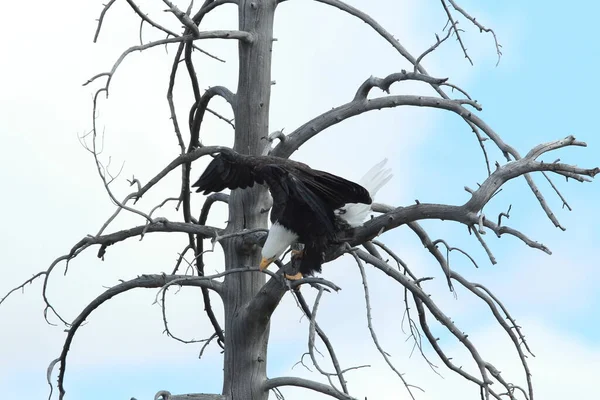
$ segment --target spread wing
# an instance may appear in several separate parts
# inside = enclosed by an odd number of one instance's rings
[[[323,171],[315,170],[307,171],[301,170],[298,176],[310,190],[320,197],[333,209],[337,209],[348,203],[358,203],[371,204],[372,200],[367,189],[358,184],[335,175]]]
[[[265,183],[263,178],[255,173],[255,164],[251,159],[240,157],[232,157],[220,153],[211,161],[201,176],[192,186],[197,188],[196,191],[205,194],[213,192],[219,192],[227,188],[232,189],[252,187],[256,181],[259,184]]]
[[[313,211],[324,224],[331,224],[333,220],[333,210],[339,208],[348,203],[360,203],[371,204],[372,201],[368,191],[360,185],[324,171],[314,170],[304,164],[285,159],[266,156],[250,156],[238,154],[219,153],[209,164],[194,186],[198,191],[207,194],[211,192],[218,192],[226,188],[232,189],[252,187],[255,182],[261,184],[266,183],[273,197],[274,204],[283,206],[290,198]]]

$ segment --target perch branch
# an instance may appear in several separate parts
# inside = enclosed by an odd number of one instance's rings
[[[356,230],[349,242],[352,245],[360,244],[377,236],[393,227],[423,219],[435,219],[456,221],[469,226],[482,224],[498,235],[507,234],[515,236],[531,247],[550,253],[544,245],[533,241],[517,230],[504,226],[500,226],[487,219],[481,219],[479,213],[501,186],[508,181],[522,175],[537,171],[550,171],[558,173],[571,173],[581,177],[586,176],[594,177],[600,170],[599,168],[587,169],[560,163],[546,163],[535,161],[534,158],[546,151],[575,144],[575,140],[572,136],[562,140],[545,144],[543,148],[536,148],[524,158],[509,163],[499,168],[482,183],[480,187],[472,193],[471,197],[464,205],[460,206],[421,203],[395,209],[372,219]],[[342,252],[338,250],[334,257],[339,256]]]

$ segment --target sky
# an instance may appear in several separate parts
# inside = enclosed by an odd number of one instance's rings
[[[139,24],[124,1],[118,1],[108,13],[98,44],[91,43],[102,3],[65,0],[61,4],[32,0],[24,11],[20,2],[6,3],[0,16],[0,49],[4,57],[0,67],[0,171],[4,228],[0,232],[0,295],[45,268],[87,234],[95,234],[114,209],[98,177],[92,158],[77,139],[91,128],[91,96],[100,83],[82,87],[89,77],[109,69],[125,48],[138,44]],[[529,248],[514,238],[485,236],[499,264],[493,265],[464,226],[448,222],[423,222],[430,235],[467,250],[478,260],[478,268],[452,253],[450,266],[469,279],[484,284],[499,296],[523,329],[535,356],[529,359],[537,399],[587,398],[595,389],[595,371],[600,370],[600,299],[598,259],[600,185],[553,179],[574,210],[561,209],[561,202],[541,175],[533,176],[566,230],[555,229],[522,179],[510,182],[483,211],[494,216],[512,206],[510,224],[552,249],[552,257]],[[548,7],[546,2],[510,0],[492,5],[468,0],[458,3],[496,32],[504,53],[498,66],[493,39],[462,20],[460,24],[473,67],[465,60],[456,41],[450,40],[423,61],[430,73],[461,86],[483,105],[481,117],[522,154],[537,144],[574,135],[589,147],[563,150],[547,157],[591,168],[600,165],[600,137],[596,131],[596,67],[600,62],[600,52],[590,33],[600,9],[596,2],[577,0],[564,7]],[[486,177],[484,160],[472,132],[459,118],[439,110],[406,108],[367,113],[324,131],[292,157],[356,181],[381,158],[388,158],[395,177],[378,193],[377,202],[404,206],[415,201],[462,204],[469,198],[464,186],[474,187]],[[75,338],[69,357],[65,387],[69,399],[151,399],[159,389],[177,393],[221,391],[221,354],[213,344],[199,361],[200,344],[184,345],[164,336],[160,308],[155,302],[156,289],[128,292],[95,310]],[[316,2],[290,0],[280,6],[276,14],[270,129],[288,133],[310,118],[352,99],[358,86],[371,75],[382,77],[409,67],[389,44],[358,20]],[[124,167],[112,188],[120,199],[130,192],[125,178],[149,179],[178,153],[165,97],[173,48],[160,48],[127,57],[113,79],[109,99],[100,101],[98,124],[104,133],[104,160],[115,172]],[[350,389],[355,398],[410,399],[397,377],[387,368],[368,336],[360,274],[348,256],[325,266],[322,275],[342,287],[342,291],[324,296],[320,309],[320,323],[333,342],[343,366],[372,365],[347,374]],[[0,304],[0,387],[7,398],[47,399],[46,368],[60,354],[65,328],[45,324],[39,281]],[[92,248],[72,262],[66,275],[62,264],[49,281],[49,298],[65,318],[72,319],[107,287],[140,274],[170,272],[185,239],[182,235],[155,234],[110,247],[103,262]],[[450,295],[434,260],[407,228],[400,228],[381,237],[419,274],[437,277],[425,288],[509,381],[524,382],[516,353],[481,303],[463,291]],[[374,324],[382,345],[408,381],[426,390],[415,394],[418,400],[479,399],[479,389],[446,369],[428,347],[439,376],[416,354],[402,330],[402,290],[369,268]],[[350,1],[375,18],[415,55],[431,46],[446,21],[438,1]],[[268,364],[268,376],[296,375],[319,380],[319,375],[296,365],[307,346],[308,323],[289,295],[273,315]],[[186,339],[203,339],[212,333],[196,289],[170,290],[167,305],[171,329]],[[196,54],[202,88],[221,84],[236,90],[236,43],[209,41],[200,45],[228,61],[223,63]],[[232,144],[233,133],[224,122],[208,117],[203,128],[203,144]],[[207,17],[203,29],[236,29],[236,9],[228,4]],[[178,173],[174,173],[138,204],[146,210],[177,191]],[[471,372],[474,366],[461,347],[436,327],[447,353]],[[158,0],[140,3],[144,10],[176,31],[179,25]],[[184,118],[192,99],[183,77],[177,81],[176,104]],[[392,87],[394,93],[432,94],[424,85],[402,83]],[[110,232],[143,223],[138,217],[122,214],[109,228]],[[219,250],[207,256],[208,272],[222,270]],[[227,213],[219,204],[208,223],[222,227]],[[305,391],[282,389],[288,400],[305,399]],[[225,115],[232,115],[224,102],[216,101],[213,106]],[[144,27],[144,41],[162,38]],[[206,160],[195,163],[192,174],[200,175]],[[488,147],[492,161],[502,161],[502,155]],[[176,218],[170,207],[160,215]],[[198,210],[203,198],[196,196],[193,205]]]

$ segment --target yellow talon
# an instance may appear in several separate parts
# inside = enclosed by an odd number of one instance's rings
[[[291,281],[302,279],[303,277],[302,273],[299,272],[294,275],[291,275],[285,274],[285,277],[289,280],[293,280]]]

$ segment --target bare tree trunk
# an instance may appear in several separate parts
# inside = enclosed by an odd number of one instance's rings
[[[234,150],[246,154],[261,154],[267,144],[270,94],[271,78],[271,53],[274,15],[276,0],[241,0],[239,6],[239,30],[252,33],[253,39],[250,43],[239,42],[239,78],[235,109],[236,125]],[[249,318],[245,307],[265,283],[264,274],[253,273],[227,275],[224,288],[225,334],[224,378],[223,394],[230,400],[265,400],[269,397],[262,386],[266,378],[267,347],[269,332],[268,316],[263,319]],[[241,230],[267,226],[267,214],[260,211],[268,205],[268,195],[265,188],[256,186],[251,190],[234,190],[230,196],[227,232],[237,232]],[[244,246],[241,237],[235,237],[224,244],[226,269],[259,265],[260,249],[255,246],[249,248]]]

